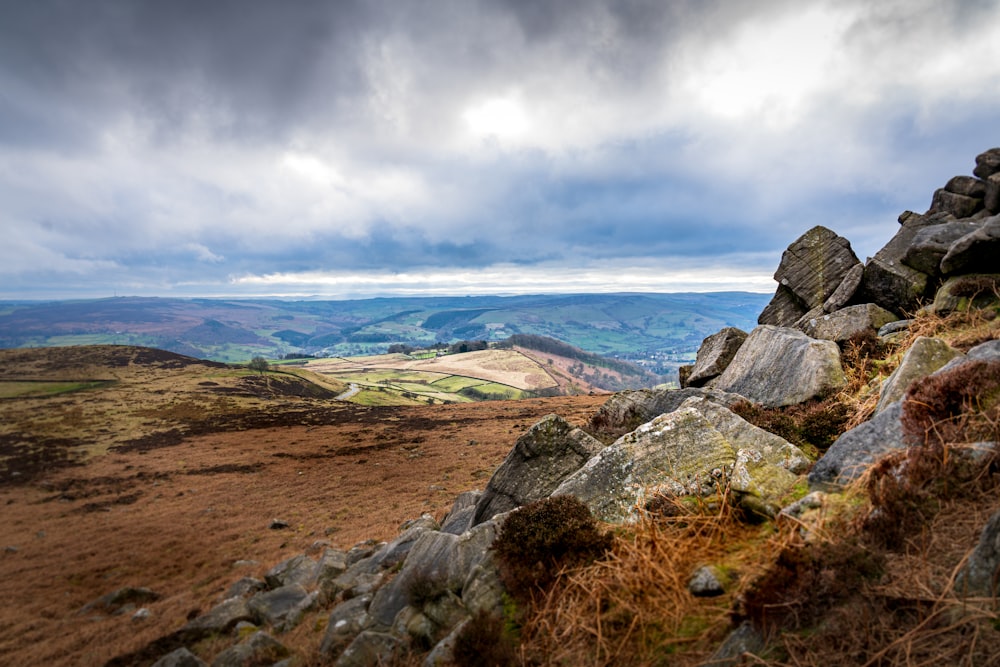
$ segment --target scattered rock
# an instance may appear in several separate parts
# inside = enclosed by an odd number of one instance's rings
[[[95,612],[100,612],[116,614],[134,610],[137,604],[159,601],[161,596],[148,588],[123,587],[104,595],[88,603],[81,608],[79,614],[85,614]]]
[[[281,519],[273,518],[269,525],[269,529],[275,530],[286,529],[290,527],[290,523]]]
[[[764,637],[753,626],[750,622],[746,621],[730,633],[720,646],[706,662],[702,663],[702,667],[735,667],[743,663],[742,657],[747,654],[755,655],[761,652],[765,645]]]

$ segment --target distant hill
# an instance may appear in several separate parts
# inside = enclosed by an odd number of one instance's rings
[[[143,345],[219,361],[244,361],[258,354],[272,358],[298,354],[323,356],[383,353],[393,342],[423,346],[467,340],[501,341],[515,334],[539,335],[562,341],[590,353],[630,360],[657,374],[669,374],[680,364],[690,361],[703,338],[725,326],[752,328],[769,295],[728,291],[723,293],[623,294],[384,298],[347,301],[306,301],[121,297],[95,300],[0,303],[0,347],[111,344]]]

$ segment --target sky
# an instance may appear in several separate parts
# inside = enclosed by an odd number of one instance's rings
[[[848,238],[862,261],[895,234],[899,212],[927,210],[933,191],[955,175],[972,173],[975,155],[1000,144],[1000,0],[673,0],[381,0],[336,1],[302,0],[0,0],[0,299],[58,299],[133,295],[330,297],[594,292],[771,291],[782,250],[818,223]]]

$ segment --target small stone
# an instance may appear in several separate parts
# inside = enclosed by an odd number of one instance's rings
[[[688,589],[690,593],[696,597],[716,597],[724,594],[725,592],[723,585],[720,580],[722,578],[719,570],[712,566],[704,566],[695,571],[688,583]]]
[[[135,611],[132,615],[131,620],[134,622],[141,622],[146,620],[150,618],[152,614],[148,608],[143,607]]]
[[[281,519],[275,518],[270,522],[269,528],[273,530],[286,529],[290,527],[290,523]]]

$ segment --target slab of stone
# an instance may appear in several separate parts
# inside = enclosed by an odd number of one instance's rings
[[[615,393],[597,411],[590,421],[590,427],[593,431],[618,436],[630,431],[662,414],[676,410],[687,399],[693,397],[703,397],[726,407],[744,399],[740,396],[708,387],[702,388],[689,387],[680,390],[670,389],[652,389],[630,390]]]
[[[801,403],[842,387],[847,382],[840,360],[840,350],[835,342],[814,339],[795,329],[762,325],[752,331],[723,374],[713,381],[713,388],[737,394],[770,408]]]
[[[906,391],[915,380],[925,377],[943,367],[951,360],[962,355],[960,351],[956,350],[940,339],[920,336],[906,352],[895,371],[882,383],[878,402],[875,411],[877,415],[889,405],[902,399]]]
[[[747,333],[735,327],[727,327],[705,338],[698,350],[695,364],[687,378],[686,385],[697,387],[701,386],[721,374],[731,361],[740,347],[747,337]]]
[[[779,266],[774,275],[775,280],[789,289],[806,309],[822,306],[842,282],[849,271],[860,263],[853,251],[848,240],[823,226],[816,226],[809,230],[795,241],[784,251]]]
[[[941,261],[955,242],[966,235],[979,229],[982,225],[981,221],[965,220],[957,220],[950,222],[927,226],[918,230],[911,241],[901,260],[906,265],[916,270],[935,277],[941,274],[940,265]]]
[[[976,166],[972,173],[979,178],[986,179],[993,174],[1000,173],[1000,148],[992,148],[975,157]]]
[[[153,663],[152,667],[208,667],[208,663],[202,660],[185,647],[181,647],[162,657]]]
[[[956,220],[955,216],[945,213],[920,215],[907,211],[899,216],[900,228],[890,241],[866,263],[862,279],[861,296],[863,300],[873,302],[893,312],[913,313],[919,308],[921,300],[926,297],[931,283],[928,275],[903,264],[902,260],[918,230],[928,226],[942,224]]]
[[[955,591],[960,597],[974,597],[993,598],[997,597],[997,573],[1000,568],[1000,510],[991,516],[981,533],[977,545],[956,580]]]
[[[310,586],[315,583],[318,572],[318,565],[316,561],[303,554],[285,560],[272,567],[265,575],[265,581],[270,588],[277,588],[292,584],[298,584],[304,586]]]
[[[996,273],[1000,267],[1000,215],[996,215],[983,220],[979,228],[956,240],[949,248],[939,264],[943,275],[971,273]]]
[[[860,287],[864,272],[864,266],[860,262],[848,270],[841,282],[836,289],[822,305],[823,311],[827,313],[831,313],[844,307],[854,298]]]
[[[825,490],[837,490],[857,479],[877,460],[889,452],[900,450],[905,447],[900,419],[902,413],[901,402],[898,401],[887,406],[870,420],[842,434],[816,463],[807,478],[812,489]]]
[[[552,414],[545,417],[518,438],[513,448],[490,479],[481,497],[477,503],[473,521],[475,525],[520,506],[546,497],[570,474],[578,469],[589,459],[603,448],[603,444],[580,428],[576,428],[557,415]]]
[[[771,300],[762,311],[758,318],[758,325],[791,326],[809,310],[786,285],[779,284]]]
[[[818,314],[814,317],[806,316],[796,324],[796,328],[812,338],[833,341],[839,344],[845,343],[852,337],[869,331],[874,333],[889,322],[898,321],[898,315],[873,303],[869,303],[846,307],[831,313]]]
[[[212,667],[228,667],[269,666],[290,655],[289,649],[265,632],[256,632],[245,641],[221,652],[212,663]]]
[[[300,615],[315,603],[315,595],[308,592],[301,584],[290,584],[273,590],[256,594],[248,600],[247,605],[255,620],[259,625],[264,623],[276,627],[284,627],[285,621]]]

